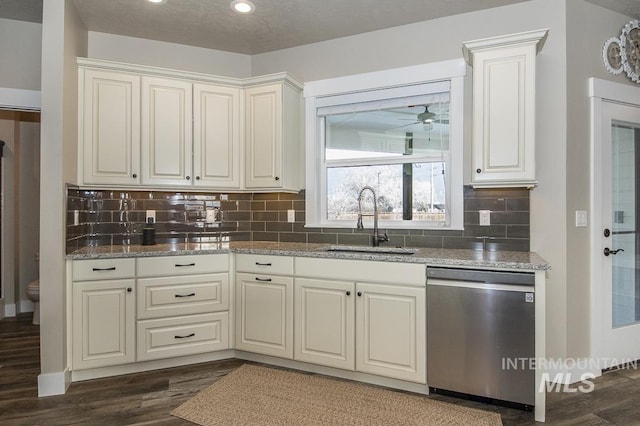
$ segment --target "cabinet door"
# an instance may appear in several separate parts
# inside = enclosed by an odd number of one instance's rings
[[[194,186],[240,189],[240,89],[201,84],[194,84],[194,125],[193,144],[194,155],[193,166],[194,182]]]
[[[130,74],[86,69],[82,71],[84,80],[81,96],[80,116],[82,156],[82,183],[87,184],[114,184],[129,185],[139,183],[140,163],[140,77]]]
[[[294,356],[296,360],[350,370],[354,370],[354,325],[355,295],[353,282],[332,281],[315,279],[295,278],[295,317]]]
[[[292,359],[293,357],[293,278],[289,277],[247,274],[240,273],[236,275],[236,349],[268,355]]]
[[[356,371],[421,383],[426,383],[426,289],[422,287],[405,287],[394,285],[384,285],[364,283],[356,283]]]
[[[281,176],[282,172],[282,84],[277,84],[247,88],[245,92],[246,100],[246,168],[245,187],[250,188],[280,188],[282,184]]]
[[[192,84],[176,80],[151,77],[142,77],[142,128],[141,132],[142,146],[142,184],[173,185],[180,186],[191,185],[192,163]]]
[[[73,369],[84,369],[130,363],[135,361],[135,295],[133,291],[135,284],[133,279],[126,280],[74,282],[72,291],[73,305],[72,311]]]

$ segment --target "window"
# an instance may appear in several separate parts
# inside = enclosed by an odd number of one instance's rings
[[[372,187],[376,191],[380,226],[388,228],[462,228],[462,76],[466,67],[453,66],[449,60],[440,72],[454,75],[425,82],[424,76],[436,74],[438,64],[392,70],[358,76],[307,83],[305,89],[307,120],[307,226],[355,227],[359,209],[358,195],[364,186]],[[369,192],[362,200],[362,211],[369,214],[372,210]],[[359,89],[345,90],[349,84],[361,85]],[[393,84],[386,87],[375,83],[378,79],[385,84]],[[362,81],[369,81],[370,87],[362,87]]]

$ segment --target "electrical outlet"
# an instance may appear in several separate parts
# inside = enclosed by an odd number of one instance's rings
[[[206,212],[206,222],[210,224],[216,222],[217,210],[218,209],[207,209]]]
[[[147,222],[148,224],[150,217],[153,221],[154,224],[156,221],[156,211],[154,210],[146,210],[146,218],[145,222]]]
[[[287,221],[290,223],[295,222],[295,210],[291,209],[290,208],[287,212]]]
[[[490,215],[491,211],[489,210],[480,210],[479,213],[479,225],[482,226],[490,226]]]
[[[79,212],[78,210],[74,210],[74,225],[79,225]]]

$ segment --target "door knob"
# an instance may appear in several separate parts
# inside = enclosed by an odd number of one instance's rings
[[[625,250],[623,249],[610,250],[608,247],[605,247],[603,252],[605,256],[609,256],[611,253],[611,255],[615,255],[619,252],[621,252]]]

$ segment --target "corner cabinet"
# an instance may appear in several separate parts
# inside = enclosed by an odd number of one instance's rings
[[[472,181],[473,187],[533,187],[537,184],[535,172],[535,106],[536,56],[542,48],[549,30],[545,29],[478,40],[463,43],[463,52],[466,60],[473,69]]]
[[[301,95],[300,86],[287,79],[281,82],[252,86],[245,89],[245,135],[246,139],[245,176],[245,185],[247,189],[265,190],[269,189],[282,190],[300,190],[300,173],[299,166],[302,162],[300,155],[300,147],[302,140],[300,129],[301,115]]]

